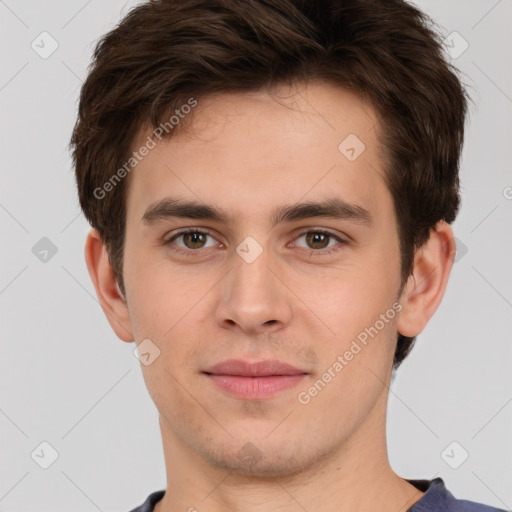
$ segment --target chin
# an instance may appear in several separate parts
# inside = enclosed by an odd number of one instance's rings
[[[251,442],[250,440],[237,442],[215,448],[205,446],[198,450],[202,457],[213,466],[234,473],[238,476],[245,476],[253,478],[274,479],[299,474],[311,468],[313,464],[327,456],[331,451],[330,447],[326,447],[323,454],[321,450],[317,450],[309,443],[304,447],[303,438],[294,443],[276,437],[273,443],[264,440]],[[308,452],[303,451],[306,447]]]

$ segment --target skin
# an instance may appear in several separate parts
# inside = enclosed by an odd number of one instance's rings
[[[399,243],[392,198],[383,180],[382,151],[377,140],[380,125],[373,107],[352,93],[323,82],[300,87],[280,87],[273,92],[227,93],[200,100],[185,133],[157,144],[129,176],[125,249],[123,275],[127,297],[120,293],[99,234],[92,229],[86,242],[86,262],[103,309],[119,339],[129,342],[151,339],[161,353],[149,366],[141,365],[147,387],[159,411],[168,482],[166,494],[154,509],[160,512],[184,510],[215,511],[367,511],[405,511],[424,495],[390,468],[386,444],[386,408],[397,333],[418,336],[436,310],[444,293],[455,253],[451,226],[441,221],[416,255],[414,267],[401,295]],[[298,386],[261,401],[234,398],[217,389],[201,371],[231,357],[251,361],[278,359],[310,372]],[[272,225],[269,217],[275,207],[299,202],[324,200],[332,196],[368,209],[374,219],[368,225],[345,219],[312,218]],[[168,196],[198,201],[224,209],[231,217],[226,224],[209,220],[167,218],[148,225],[141,220],[149,205]],[[299,402],[297,394],[311,387],[350,347],[357,335],[376,322],[397,300],[403,309],[306,405]],[[350,162],[337,148],[349,134],[355,134],[367,147],[358,158]],[[255,239],[264,251],[250,264],[241,258],[235,248],[249,235]],[[189,227],[210,231],[209,236],[193,240],[183,236],[168,242],[176,230]],[[349,243],[341,244],[333,237],[318,241],[303,235],[323,227]],[[238,453],[249,442],[256,457],[239,458]],[[151,130],[141,130],[132,148],[140,147]],[[189,258],[175,251],[177,247],[189,252]]]

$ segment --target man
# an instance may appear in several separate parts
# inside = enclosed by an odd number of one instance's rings
[[[222,0],[161,0],[136,6],[97,46],[92,67],[81,92],[79,115],[71,141],[81,205],[92,227],[86,243],[86,262],[103,310],[119,339],[137,344],[145,381],[159,413],[167,474],[167,490],[154,492],[136,512],[296,510],[349,511],[489,511],[497,509],[454,498],[439,477],[432,481],[403,479],[390,468],[386,445],[386,408],[390,379],[437,308],[445,291],[455,252],[451,226],[459,207],[458,170],[467,106],[466,95],[453,69],[444,60],[440,43],[422,12],[402,1]]]

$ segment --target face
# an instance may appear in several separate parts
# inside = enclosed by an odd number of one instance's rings
[[[396,338],[400,276],[399,244],[392,198],[384,182],[376,114],[370,105],[351,93],[331,85],[316,83],[302,89],[279,88],[273,95],[261,92],[218,95],[198,102],[186,133],[156,145],[129,176],[124,264],[124,281],[132,331],[137,344],[149,338],[152,355],[161,352],[151,364],[141,366],[148,389],[159,411],[164,443],[194,454],[211,465],[250,475],[281,475],[303,470],[321,459],[346,447],[381,421],[386,401]],[[143,145],[150,131],[141,133],[133,145],[134,150]],[[251,365],[264,361],[278,361],[285,364]],[[196,203],[196,207],[182,208],[180,203]]]

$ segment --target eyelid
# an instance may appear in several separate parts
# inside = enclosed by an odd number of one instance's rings
[[[216,237],[210,229],[206,228],[196,227],[192,226],[192,227],[183,228],[175,230],[171,232],[164,236],[162,243],[164,245],[168,244],[177,238],[188,233],[198,233],[207,235],[213,238],[223,245],[223,244],[216,239]]]
[[[327,234],[340,240],[349,242],[348,241],[348,236],[346,236],[347,240],[344,240],[343,236],[331,229],[322,227],[318,227],[312,226],[314,227],[309,227],[305,228],[301,231],[299,233],[297,236],[298,237],[311,232],[318,233],[322,233]]]
[[[330,230],[326,228],[320,227],[317,228],[313,227],[309,227],[302,231],[294,237],[294,247],[297,239],[309,233],[319,233],[327,235],[334,239],[339,243],[334,246],[316,250],[303,247],[297,247],[302,250],[308,251],[317,255],[321,255],[329,253],[335,252],[341,248],[337,247],[341,244],[342,245],[347,245],[350,243],[349,240]]]

